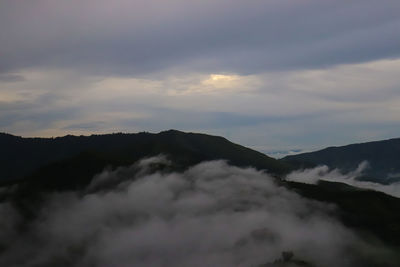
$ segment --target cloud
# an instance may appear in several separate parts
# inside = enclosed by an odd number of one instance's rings
[[[357,169],[351,172],[343,174],[340,170],[336,169],[331,170],[328,166],[324,165],[309,169],[295,171],[286,176],[285,180],[313,184],[317,184],[319,180],[327,181],[344,183],[353,186],[364,189],[368,189],[382,192],[396,197],[400,197],[400,182],[394,183],[387,185],[366,181],[358,180],[357,178],[361,177],[365,169],[368,168],[368,163],[369,162],[365,161],[360,163]]]
[[[20,75],[16,74],[0,74],[0,82],[8,82],[12,83],[13,82],[17,82],[24,81],[24,77]]]
[[[282,251],[293,251],[295,258],[320,266],[366,266],[358,260],[379,261],[380,251],[372,245],[364,243],[352,232],[330,215],[335,209],[331,206],[308,200],[275,184],[272,178],[266,174],[250,168],[244,169],[231,166],[222,161],[205,162],[195,166],[182,173],[170,173],[150,172],[153,164],[169,164],[165,157],[148,159],[130,167],[104,172],[96,176],[88,190],[81,192],[55,193],[47,196],[44,206],[37,210],[37,219],[22,225],[23,216],[7,202],[0,205],[0,226],[7,231],[2,231],[0,242],[0,265],[5,266],[155,266],[256,266],[274,261],[280,257]]]
[[[397,31],[400,22],[398,16],[399,2],[394,0],[374,1],[354,0],[350,2],[341,0],[320,1],[316,0],[300,1],[256,1],[248,2],[227,0],[192,2],[177,0],[166,2],[157,0],[147,1],[84,1],[52,2],[41,0],[36,2],[7,0],[2,2],[0,17],[0,36],[2,60],[0,64],[0,71],[7,72],[28,68],[58,68],[79,69],[83,72],[111,75],[147,75],[154,72],[185,71],[189,69],[201,72],[231,72],[243,74],[259,73],[264,71],[313,68],[399,57],[400,53],[398,46],[400,40]]]
[[[40,0],[34,2],[3,0],[0,12],[0,122],[1,130],[24,136],[53,136],[69,134],[86,134],[119,131],[159,131],[172,128],[188,131],[198,131],[221,135],[248,146],[270,150],[313,149],[325,146],[395,137],[399,134],[398,126],[400,102],[398,92],[399,76],[399,0],[357,0],[243,1],[219,0],[191,1],[175,0],[166,2],[158,0],[78,1],[59,2]]]
[[[396,137],[399,133],[400,98],[398,92],[400,60],[383,60],[362,64],[342,65],[326,69],[299,71],[268,72],[256,75],[240,75],[229,73],[220,74],[182,73],[170,76],[145,78],[97,76],[87,76],[76,71],[24,71],[20,73],[26,80],[12,83],[0,83],[0,125],[3,131],[26,136],[56,136],[68,134],[86,134],[125,131],[129,132],[146,131],[156,132],[172,128],[188,131],[206,132],[212,134],[225,136],[235,142],[264,151],[300,149],[311,150],[331,145],[340,145]]]

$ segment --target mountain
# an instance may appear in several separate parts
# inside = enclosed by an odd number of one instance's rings
[[[377,191],[360,189],[349,185],[337,182],[320,181],[316,184],[308,184],[296,182],[288,182],[285,186],[296,192],[304,197],[328,203],[334,204],[338,207],[340,211],[338,215],[341,221],[346,225],[354,229],[358,229],[362,232],[372,234],[385,242],[400,248],[400,214],[397,212],[400,205],[400,199]]]
[[[274,175],[275,183],[297,193],[305,198],[327,203],[334,208],[330,212],[345,225],[367,240],[381,242],[398,252],[400,245],[400,216],[398,210],[400,199],[372,190],[366,190],[335,182],[320,181],[316,184],[305,184],[297,182],[291,182],[281,179],[296,166],[310,166],[331,163],[331,167],[341,167],[345,170],[351,170],[362,160],[369,160],[377,173],[381,167],[386,173],[398,170],[393,167],[398,160],[395,156],[400,139],[395,139],[379,142],[352,145],[340,148],[329,148],[316,152],[287,157],[279,161],[258,152],[231,142],[222,137],[193,133],[186,133],[174,130],[170,130],[154,134],[149,133],[125,134],[119,133],[115,134],[82,136],[68,136],[53,138],[24,138],[6,134],[0,134],[0,144],[2,151],[0,156],[2,187],[0,186],[0,204],[8,203],[17,210],[23,218],[22,231],[31,223],[41,219],[36,217],[46,211],[44,204],[52,194],[63,193],[68,197],[68,192],[76,192],[77,196],[88,201],[96,201],[96,198],[85,198],[86,190],[95,175],[108,168],[113,170],[121,166],[129,166],[143,158],[163,154],[172,160],[170,164],[153,166],[155,171],[167,173],[174,171],[180,172],[200,162],[221,159],[225,159],[232,165],[241,167],[252,166],[260,170],[266,170]],[[307,266],[305,262],[296,259],[288,262],[273,262],[277,266]],[[305,155],[312,159],[318,159],[316,155],[332,160],[328,162],[307,160],[300,157]],[[300,220],[305,214],[298,210]],[[241,204],[247,203],[247,200],[240,200]],[[113,195],[104,195],[112,200]],[[364,266],[382,266],[372,264]],[[12,184],[17,186],[6,186]]]
[[[359,179],[388,184],[395,182],[400,181],[400,138],[386,140],[348,145],[336,147],[329,147],[318,151],[287,156],[282,159],[282,161],[296,165],[299,167],[305,166],[326,165],[332,168],[337,168],[344,172],[354,171],[360,163],[364,161],[368,162],[369,166],[364,172],[364,176]]]
[[[182,169],[200,162],[209,160],[224,159],[235,166],[251,166],[268,171],[277,175],[287,172],[289,168],[287,164],[269,157],[261,153],[233,143],[221,137],[194,133],[186,133],[174,130],[170,130],[156,134],[148,133],[126,134],[118,133],[114,134],[83,136],[68,136],[53,138],[24,138],[6,134],[0,134],[0,146],[2,150],[0,158],[2,172],[0,178],[1,183],[11,183],[20,179],[49,179],[46,183],[49,187],[73,187],[83,185],[89,182],[92,176],[109,166],[113,167],[130,165],[141,158],[164,154],[173,159],[175,169]],[[52,179],[56,173],[58,179]]]

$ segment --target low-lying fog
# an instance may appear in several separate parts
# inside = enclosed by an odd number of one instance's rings
[[[305,183],[316,184],[320,180],[345,183],[352,186],[365,189],[369,189],[382,192],[396,197],[400,197],[400,184],[399,182],[388,185],[366,181],[357,180],[358,177],[362,176],[364,170],[369,168],[367,160],[360,163],[357,169],[351,172],[347,173],[343,173],[336,169],[331,170],[325,165],[303,170],[295,171],[289,174],[285,180]]]
[[[35,220],[22,227],[23,218],[11,203],[1,203],[0,208],[0,266],[12,267],[43,266],[116,266],[120,267],[143,266],[203,267],[266,266],[281,258],[282,251],[290,251],[294,253],[293,261],[284,266],[299,266],[295,262],[307,262],[311,266],[353,266],[367,266],[368,257],[390,257],[386,249],[367,244],[333,217],[335,207],[306,199],[276,184],[268,174],[253,169],[233,167],[222,161],[205,162],[195,166],[182,173],[150,173],[148,169],[155,164],[169,164],[163,156],[144,160],[128,168],[120,168],[114,171],[105,171],[97,176],[84,192],[55,193],[46,197],[47,201]]]

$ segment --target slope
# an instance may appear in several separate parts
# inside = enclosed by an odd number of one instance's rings
[[[281,160],[284,162],[295,164],[298,166],[327,165],[331,168],[338,168],[344,172],[348,172],[356,169],[359,164],[364,161],[368,161],[369,165],[368,169],[365,170],[365,176],[361,179],[387,184],[398,181],[400,181],[400,138],[393,139],[349,145],[337,147],[331,147],[314,152],[304,153],[296,155],[287,156]]]
[[[251,166],[268,171],[275,174],[280,174],[288,171],[288,165],[267,156],[261,153],[233,143],[221,137],[194,133],[186,133],[174,130],[170,130],[156,134],[147,133],[129,134],[118,133],[114,134],[83,136],[67,136],[55,138],[24,138],[6,134],[0,134],[0,146],[2,150],[0,157],[0,166],[2,170],[0,181],[7,183],[26,178],[48,179],[54,183],[64,182],[70,186],[74,186],[74,183],[88,183],[87,179],[108,166],[120,166],[132,164],[140,158],[164,154],[172,158],[176,164],[175,169],[182,169],[205,160],[225,159],[231,164],[239,166]],[[57,174],[57,181],[51,177]],[[81,173],[77,177],[76,173]]]

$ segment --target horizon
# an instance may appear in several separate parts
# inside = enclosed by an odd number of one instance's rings
[[[60,136],[68,134],[82,135],[112,132],[157,132],[174,127],[186,132],[201,132],[224,137],[236,143],[262,151],[316,150],[324,147],[400,137],[400,36],[398,32],[400,25],[400,2],[392,0],[376,1],[317,1],[259,1],[251,3],[227,0],[192,2],[177,0],[167,3],[157,0],[109,1],[22,1],[4,0],[0,12],[0,55],[0,130],[22,136]]]
[[[104,266],[202,267],[206,266],[235,267],[297,266],[356,267],[400,267],[400,58],[400,0],[204,0],[198,1],[164,0],[0,0],[0,160],[2,169],[0,179],[0,266],[15,267],[50,266]]]
[[[4,134],[24,138],[41,138],[48,139],[63,138],[68,136],[81,137],[86,137],[102,135],[127,134],[125,135],[134,134],[139,134],[143,133],[148,134],[152,134],[156,135],[164,132],[175,131],[183,133],[194,134],[201,134],[213,136],[217,136],[222,137],[233,143],[238,144],[251,149],[262,153],[266,155],[276,159],[280,159],[286,156],[301,154],[305,153],[314,152],[327,148],[334,147],[342,147],[350,145],[367,143],[385,141],[395,139],[399,139],[400,137],[393,137],[385,139],[373,140],[362,142],[358,142],[342,144],[335,145],[327,144],[324,146],[312,149],[304,149],[296,148],[285,150],[270,150],[263,148],[247,146],[243,144],[234,141],[224,136],[215,135],[204,132],[196,132],[184,131],[176,129],[169,129],[156,132],[147,131],[133,132],[119,132],[97,133],[91,133],[75,135],[76,134],[68,134],[56,136],[27,136],[17,135],[10,133],[4,132],[0,132],[0,134]]]

